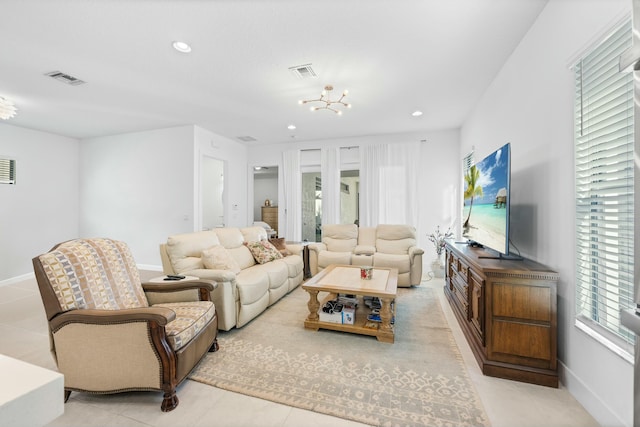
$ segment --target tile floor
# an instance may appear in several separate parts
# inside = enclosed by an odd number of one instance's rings
[[[332,427],[363,426],[361,424],[229,392],[188,380],[178,390],[180,404],[176,410],[166,414],[160,411],[161,393],[131,393],[103,396],[73,393],[65,406],[65,413],[48,426],[219,426],[223,427],[234,426],[323,426]],[[563,388],[555,389],[483,376],[444,296],[442,278],[422,283],[437,290],[445,314],[462,354],[470,376],[480,396],[493,427],[514,427],[565,426],[594,427],[599,425],[578,402]],[[0,287],[0,353],[47,368],[56,369],[49,350],[45,315],[34,278]],[[158,275],[158,272],[142,272],[143,279]]]

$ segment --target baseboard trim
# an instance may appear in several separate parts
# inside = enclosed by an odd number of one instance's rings
[[[624,426],[625,422],[603,402],[602,402],[595,392],[588,387],[563,363],[559,360],[559,374],[561,383],[565,386],[570,393],[594,418],[601,426]]]
[[[153,271],[157,271],[161,272],[163,271],[162,266],[154,265],[141,264],[137,264],[138,269],[140,270]]]
[[[14,277],[0,281],[0,287],[13,284],[18,283],[22,281],[35,278],[35,274],[32,272],[26,274]]]

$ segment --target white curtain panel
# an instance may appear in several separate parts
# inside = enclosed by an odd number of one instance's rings
[[[379,224],[406,224],[418,227],[418,211],[419,201],[418,187],[420,172],[421,144],[415,143],[387,144],[363,147],[361,151],[360,190],[360,199],[361,207],[360,212],[361,226],[375,226]]]
[[[379,215],[380,185],[379,172],[388,152],[388,146],[386,145],[365,146],[360,148],[360,225],[366,227],[377,226],[379,223]]]
[[[321,168],[322,190],[322,224],[340,224],[340,147],[332,148],[321,148]]]
[[[300,165],[300,150],[288,150],[283,152],[283,173],[284,195],[284,224],[280,222],[278,232],[280,237],[284,237],[289,241],[300,241],[302,234],[302,200],[302,183]]]

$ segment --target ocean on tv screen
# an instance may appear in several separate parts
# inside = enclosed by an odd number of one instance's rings
[[[474,204],[471,218],[468,227],[465,228],[463,235],[464,237],[501,252],[506,248],[506,229],[507,213],[505,208],[496,208],[493,203],[489,204]],[[469,206],[465,205],[463,212],[463,217],[467,219],[469,212]]]
[[[509,191],[510,169],[510,144],[506,144],[470,168],[464,178],[465,183],[463,213],[463,237],[503,253],[508,253]]]

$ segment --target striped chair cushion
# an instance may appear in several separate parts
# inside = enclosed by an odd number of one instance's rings
[[[209,301],[196,301],[192,302],[162,303],[153,305],[153,307],[164,307],[173,310],[176,314],[176,318],[165,326],[167,340],[173,349],[177,351],[189,342],[205,327],[215,314],[215,307],[213,303]]]
[[[75,309],[102,309],[111,310],[131,308],[148,307],[148,303],[142,288],[138,271],[130,250],[125,243],[109,239],[75,239],[61,244],[54,250],[39,257],[45,272],[54,290],[63,311]]]

